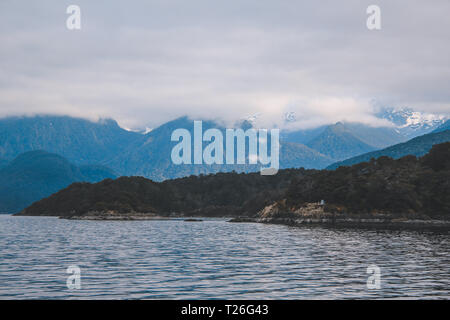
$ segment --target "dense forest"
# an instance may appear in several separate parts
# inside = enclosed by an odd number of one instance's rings
[[[311,202],[326,201],[326,210],[335,212],[360,213],[383,212],[397,214],[408,214],[419,213],[433,217],[441,217],[450,215],[450,142],[433,146],[429,153],[422,157],[408,156],[395,160],[387,157],[383,157],[348,167],[341,167],[336,170],[316,170],[294,169],[280,170],[276,176],[262,176],[257,173],[243,174],[233,173],[193,176],[161,182],[156,182],[140,177],[122,177],[114,180],[107,179],[95,184],[87,183],[75,183],[51,196],[35,203],[26,209],[21,214],[30,215],[77,216],[95,212],[176,214],[181,215],[216,216],[254,216],[267,205],[285,198],[288,206],[300,206]]]
[[[37,202],[22,212],[27,215],[54,215],[61,216],[82,215],[91,212],[144,213],[199,215],[217,216],[250,215],[260,210],[266,205],[280,198],[286,191],[292,178],[301,176],[308,171],[301,169],[288,169],[279,171],[278,175],[270,176],[263,176],[258,173],[221,173],[206,175],[193,176],[160,182],[155,182],[142,177],[121,177],[115,180],[107,179],[95,184],[87,183],[75,183],[47,198]]]
[[[361,213],[380,212],[404,214],[413,213],[419,213],[431,216],[437,216],[450,215],[450,142],[434,145],[428,154],[420,158],[411,155],[395,160],[385,156],[348,167],[341,167],[333,171],[329,170],[321,170],[312,175],[306,175],[300,179],[294,178],[286,195],[288,205],[298,206],[304,203],[315,202],[326,200],[328,211]]]

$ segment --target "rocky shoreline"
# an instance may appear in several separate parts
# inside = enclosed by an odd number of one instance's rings
[[[228,220],[231,223],[254,223],[277,224],[295,227],[311,227],[315,226],[319,227],[336,228],[352,228],[386,230],[427,230],[450,232],[450,220],[441,219],[432,219],[422,216],[415,216],[408,218],[400,215],[384,214],[335,214],[324,211],[323,207],[318,204],[308,204],[305,206],[288,212],[284,210],[280,210],[280,204],[276,203],[265,208],[254,217],[235,217]],[[181,215],[160,215],[153,213],[129,213],[129,214],[110,212],[92,212],[86,215],[76,216],[61,216],[60,219],[75,220],[110,221],[137,221],[160,220],[182,220],[188,222],[199,222],[203,221],[200,216],[192,217]]]
[[[153,213],[119,213],[110,211],[108,212],[91,212],[85,215],[59,216],[59,219],[74,220],[82,220],[105,221],[137,221],[160,220],[183,220],[187,222],[202,222],[203,220],[196,217],[185,216],[177,215],[160,215]]]
[[[450,220],[443,218],[433,219],[424,215],[412,214],[372,213],[359,214],[327,211],[327,207],[319,203],[307,203],[297,207],[288,207],[285,200],[281,200],[265,207],[254,216],[241,216],[237,217],[221,215],[220,218],[230,218],[227,222],[236,223],[254,223],[277,224],[298,227],[313,226],[335,228],[352,228],[386,230],[400,230],[404,229],[421,230],[430,230],[444,232],[450,232]],[[60,219],[94,221],[137,221],[160,220],[183,220],[187,222],[199,222],[203,221],[200,217],[209,216],[207,213],[203,215],[201,210],[197,211],[195,215],[191,215],[187,213],[170,213],[165,214],[157,213],[121,213],[112,210],[105,212],[91,211],[83,215],[69,215],[59,216]]]
[[[229,222],[238,223],[257,223],[278,224],[296,227],[313,226],[318,226],[340,228],[385,229],[399,230],[406,229],[443,231],[450,232],[450,220],[444,219],[432,219],[423,215],[376,213],[368,214],[331,213],[326,211],[324,206],[318,203],[308,203],[300,207],[292,207],[288,208],[285,201],[280,201],[266,207],[259,213],[257,217],[240,217],[229,220]]]
[[[402,230],[406,229],[413,230],[424,230],[443,231],[450,232],[450,221],[446,220],[398,220],[370,219],[362,218],[360,219],[354,218],[324,219],[298,218],[257,218],[239,217],[228,220],[232,223],[254,223],[277,224],[295,227],[316,226],[339,228],[354,228],[367,229],[390,230]]]
[[[136,215],[132,214],[128,215],[124,214],[126,215],[93,215],[71,216],[63,216],[59,217],[60,219],[73,220],[86,220],[109,221],[118,221],[137,220],[141,221],[146,220],[170,220],[172,219],[168,217],[158,216],[154,216]]]
[[[182,220],[188,222],[201,222],[204,220],[198,217],[186,215],[172,214],[163,215],[154,213],[119,213],[114,211],[102,212],[93,211],[83,215],[61,216],[56,216],[60,219],[71,220],[99,221],[145,221],[168,220]]]

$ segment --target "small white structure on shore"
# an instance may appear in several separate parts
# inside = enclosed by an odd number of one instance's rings
[[[325,204],[325,201],[323,200],[321,200],[319,204],[322,206],[326,205]]]

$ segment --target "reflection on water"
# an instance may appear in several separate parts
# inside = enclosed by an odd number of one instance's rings
[[[43,217],[14,217],[6,215],[0,217],[0,298],[69,298],[114,299],[118,298],[161,299],[288,299],[354,298],[450,298],[450,281],[449,236],[445,234],[422,233],[410,231],[335,230],[320,228],[296,228],[274,225],[228,223],[224,220],[209,220],[201,222],[169,221],[74,221]],[[368,290],[366,269],[371,263],[381,267],[381,290]],[[66,285],[67,269],[71,264],[81,267],[81,290],[69,290]]]

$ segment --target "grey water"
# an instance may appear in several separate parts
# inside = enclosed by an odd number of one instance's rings
[[[296,228],[284,226],[249,223],[229,223],[222,219],[207,219],[202,222],[187,222],[182,220],[160,221],[77,221],[46,217],[16,217],[9,215],[0,215],[0,299],[378,299],[383,298],[450,299],[450,282],[449,235],[411,231],[340,230],[321,228]],[[74,265],[80,267],[80,289],[67,288],[67,268]],[[367,282],[370,276],[367,272],[369,264],[380,267],[380,289],[368,289]]]

